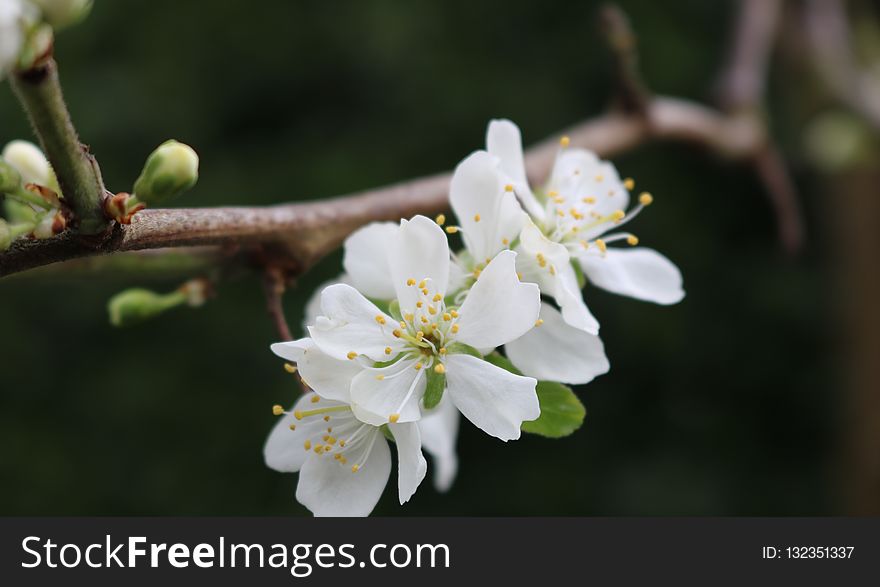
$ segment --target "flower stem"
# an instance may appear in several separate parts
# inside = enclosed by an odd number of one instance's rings
[[[10,78],[16,95],[23,106],[46,154],[56,174],[63,196],[72,209],[78,222],[79,231],[86,234],[96,234],[106,229],[108,222],[103,213],[101,203],[104,196],[104,187],[98,165],[85,146],[80,143],[62,94],[56,63],[52,58],[36,68],[18,73]]]

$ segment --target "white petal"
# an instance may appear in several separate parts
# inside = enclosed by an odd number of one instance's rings
[[[527,223],[522,230],[518,249],[517,268],[520,272],[524,281],[537,283],[543,294],[553,296],[562,311],[563,316],[571,326],[594,334],[598,334],[599,324],[590,312],[583,300],[568,250],[562,245],[547,238],[534,223]]]
[[[344,284],[338,284],[326,288],[322,293],[322,314],[309,329],[310,334],[322,351],[337,359],[347,359],[349,352],[365,355],[375,361],[381,361],[388,358],[384,348],[389,347],[396,351],[402,347],[402,343],[391,334],[397,322],[378,308],[352,287]],[[387,324],[382,325],[377,322],[376,317],[381,316]]]
[[[573,327],[567,324],[560,312],[545,302],[542,306],[540,317],[543,321],[542,325],[531,330],[518,339],[505,345],[506,354],[516,367],[526,375],[542,380],[557,381],[570,384],[585,384],[597,376],[609,371],[609,363],[605,355],[603,343],[598,336]]]
[[[411,221],[402,220],[396,237],[389,242],[387,250],[394,285],[401,309],[413,312],[419,297],[419,287],[415,286],[408,286],[407,281],[413,278],[417,283],[424,279],[430,280],[437,291],[444,295],[449,282],[450,267],[450,253],[445,232],[434,221],[423,216],[414,216]]]
[[[379,429],[370,433],[377,435],[369,455],[356,473],[352,472],[351,463],[344,465],[333,459],[331,455],[318,455],[311,453],[302,467],[295,497],[317,517],[361,517],[369,515],[381,496],[389,477],[391,468],[390,450]]]
[[[626,210],[629,202],[629,193],[623,184],[616,169],[611,163],[599,160],[595,154],[583,149],[568,149],[561,152],[557,158],[548,185],[548,191],[555,191],[567,201],[567,205],[572,205],[580,209],[584,197],[594,198],[595,202],[588,210],[605,217],[616,210]]]
[[[420,415],[419,403],[424,394],[426,386],[425,368],[415,369],[416,359],[404,359],[393,365],[379,369],[364,370],[352,380],[351,389],[352,404],[358,408],[355,412],[358,418],[367,423],[378,426],[389,422],[391,415],[398,414],[400,423],[418,420]],[[381,381],[378,376],[384,377]]]
[[[362,367],[352,361],[335,359],[322,352],[312,339],[305,338],[294,341],[272,344],[271,349],[275,354],[296,364],[300,374],[307,385],[317,392],[321,397],[346,403],[350,403],[350,385],[354,376],[361,372]]]
[[[264,458],[268,467],[280,472],[298,472],[311,452],[304,449],[304,442],[308,439],[320,435],[326,425],[322,419],[318,418],[305,419],[301,421],[296,420],[293,414],[294,410],[308,410],[312,404],[312,398],[316,395],[310,392],[299,399],[292,410],[279,419],[269,436],[264,446]],[[295,430],[290,429],[291,424],[295,424]],[[337,405],[334,403],[327,403],[324,405]]]
[[[618,294],[665,305],[678,303],[685,295],[682,285],[683,280],[679,269],[667,258],[654,250],[645,248],[632,249],[608,249],[604,257],[593,255],[582,255],[580,259],[585,274],[590,282],[599,287]]]
[[[427,468],[427,463],[422,453],[419,428],[417,423],[407,423],[403,424],[389,424],[389,428],[396,442],[398,455],[398,479],[399,501],[401,505],[407,502],[416,491],[426,474]]]
[[[504,183],[498,167],[498,160],[484,151],[476,151],[458,165],[453,175],[450,188],[450,201],[453,210],[463,231],[463,237],[469,251],[476,262],[481,263],[492,257],[507,246],[518,234],[523,222],[523,213],[513,193],[504,191]]]
[[[447,391],[455,405],[468,420],[488,434],[505,441],[519,438],[521,422],[537,419],[541,413],[536,392],[537,381],[533,378],[518,376],[475,357],[463,354],[456,354],[448,357],[446,363]]]
[[[388,261],[387,244],[395,238],[399,228],[396,223],[384,222],[370,224],[355,231],[345,240],[343,263],[345,270],[351,277],[351,284],[367,297],[382,300],[390,300],[395,298],[396,294]]]
[[[544,210],[533,194],[527,180],[520,130],[514,123],[508,120],[492,120],[488,126],[486,142],[488,152],[500,160],[501,169],[507,178],[514,186],[517,195],[530,215],[538,219],[544,219]]]
[[[330,286],[342,283],[352,285],[350,277],[346,273],[342,273],[334,279],[324,282],[317,287],[309,298],[303,311],[303,331],[308,333],[308,327],[314,324],[319,316],[322,315],[321,304],[321,295],[324,289]]]
[[[458,434],[460,414],[448,394],[444,394],[439,404],[432,410],[423,415],[418,423],[423,447],[432,457],[432,462],[434,469],[432,475],[435,488],[439,491],[444,492],[450,488],[456,476],[458,467],[458,461],[455,447]]]
[[[454,339],[480,349],[491,349],[517,338],[533,327],[540,310],[540,289],[534,284],[520,282],[516,274],[515,260],[516,253],[506,250],[498,254],[481,273],[476,282],[468,293],[459,311],[458,325],[461,330]]]

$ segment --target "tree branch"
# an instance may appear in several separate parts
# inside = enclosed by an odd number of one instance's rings
[[[74,212],[78,230],[85,234],[97,234],[105,230],[108,224],[101,206],[105,192],[98,164],[78,138],[63,97],[55,61],[51,58],[32,69],[17,73],[10,78],[16,95],[23,106],[57,177],[65,202]]]
[[[268,267],[265,272],[263,282],[267,303],[267,310],[277,331],[281,341],[288,341],[294,340],[287,322],[283,306],[283,295],[286,290],[286,281],[283,271],[273,267]]]

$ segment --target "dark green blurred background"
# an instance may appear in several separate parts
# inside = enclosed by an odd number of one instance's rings
[[[528,143],[602,111],[610,95],[609,62],[596,27],[597,4],[583,0],[563,3],[201,1],[158,0],[98,1],[88,22],[59,36],[56,51],[69,105],[84,140],[99,157],[109,189],[128,190],[150,150],[169,137],[194,145],[201,155],[201,182],[179,205],[263,204],[336,195],[450,168],[482,143],[488,119],[507,116],[519,124]],[[615,160],[621,172],[655,194],[657,203],[632,227],[644,243],[665,253],[681,267],[688,295],[683,303],[669,309],[589,290],[587,300],[600,320],[612,371],[580,391],[589,415],[579,433],[561,442],[532,437],[504,445],[463,423],[460,475],[449,495],[438,495],[427,481],[404,509],[389,486],[375,513],[446,515],[776,515],[837,513],[842,388],[836,338],[823,204],[809,170],[795,163],[796,177],[804,197],[810,240],[802,256],[788,260],[777,245],[772,210],[751,171],[682,145],[646,146]],[[135,284],[172,290],[178,283],[108,278],[14,278],[0,282],[0,514],[304,514],[294,499],[295,479],[264,468],[260,448],[273,422],[270,406],[291,401],[298,390],[267,347],[275,338],[257,279],[245,278],[221,284],[219,297],[198,311],[180,310],[132,330],[114,330],[107,322],[105,302],[113,293]],[[734,4],[692,0],[671,2],[623,2],[639,36],[645,77],[655,91],[706,101],[724,52]],[[298,326],[304,301],[316,285],[341,269],[338,253],[313,270],[285,300],[291,323]],[[0,86],[0,142],[31,136],[7,83]],[[797,159],[800,135],[772,84],[770,110],[781,141]]]

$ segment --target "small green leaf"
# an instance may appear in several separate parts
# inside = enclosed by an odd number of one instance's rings
[[[585,408],[578,398],[570,388],[560,383],[547,381],[539,381],[536,389],[541,410],[541,414],[537,420],[522,423],[521,431],[551,438],[561,438],[569,435],[582,426],[586,413]]]
[[[517,375],[522,375],[522,372],[515,367],[509,359],[495,351],[485,357],[485,360],[498,367]]]
[[[449,354],[467,354],[482,359],[483,357],[481,353],[478,350],[471,346],[460,342],[454,342],[445,348]]]
[[[427,370],[427,382],[426,391],[423,400],[424,409],[432,409],[438,405],[442,398],[446,385],[446,377],[445,373],[438,373],[432,368]]]

